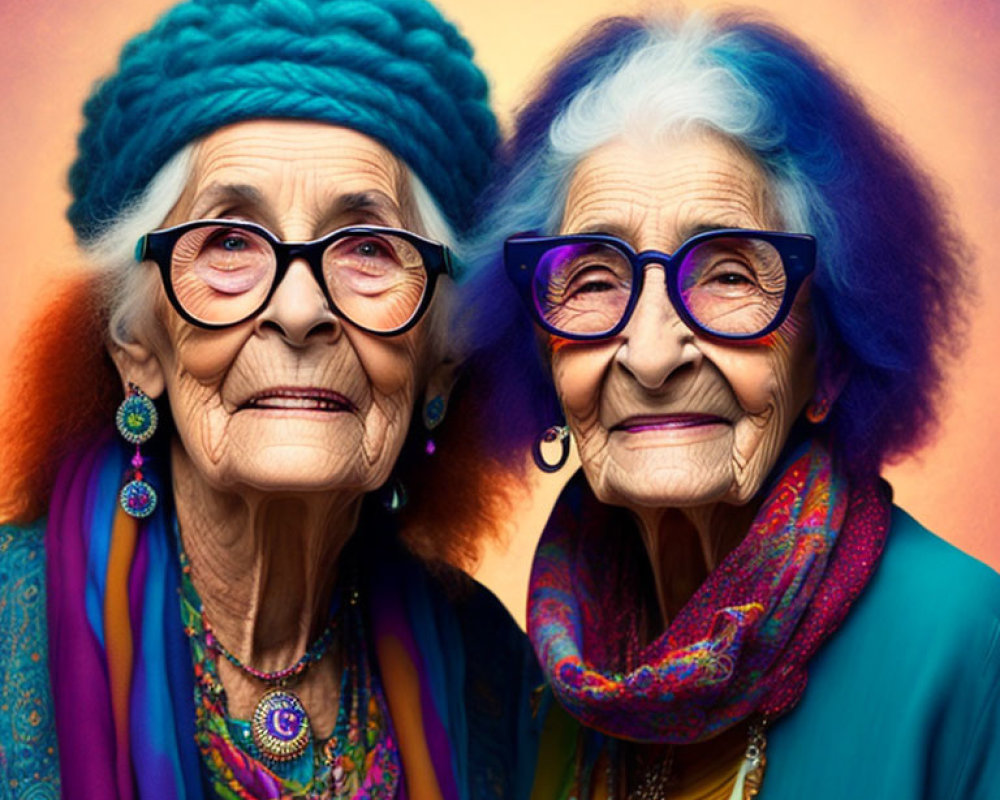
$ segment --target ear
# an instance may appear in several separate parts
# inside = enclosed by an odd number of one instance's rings
[[[456,359],[447,358],[432,369],[427,381],[422,409],[423,422],[427,430],[432,430],[441,424],[445,416],[449,397],[460,373],[460,364]]]
[[[847,371],[830,367],[820,370],[816,380],[816,387],[812,398],[806,407],[806,419],[815,424],[819,424],[825,421],[847,383],[848,375]]]
[[[165,390],[165,375],[161,363],[149,347],[138,342],[123,344],[115,342],[110,345],[110,352],[124,386],[132,383],[140,387],[145,394],[154,399],[160,396]]]

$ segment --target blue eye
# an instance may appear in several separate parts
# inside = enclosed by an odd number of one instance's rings
[[[225,249],[231,251],[240,251],[246,249],[247,243],[245,239],[236,235],[230,235],[221,240],[221,246]]]

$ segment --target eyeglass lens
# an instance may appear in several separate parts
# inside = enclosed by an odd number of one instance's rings
[[[175,243],[171,259],[171,282],[179,304],[194,318],[206,323],[223,325],[245,319],[261,309],[272,287],[277,269],[276,254],[270,242],[254,231],[221,225],[209,225],[188,230]],[[399,236],[379,230],[337,237],[328,244],[322,254],[322,274],[330,297],[342,315],[362,327],[377,331],[392,331],[405,325],[420,306],[428,281],[421,254],[413,244]]]
[[[784,297],[787,280],[781,257],[773,245],[761,239],[723,236],[706,240],[688,249],[679,266],[677,280],[678,293],[689,316],[704,329],[721,334],[752,335],[765,329],[777,316]],[[610,331],[621,321],[629,306],[635,276],[629,254],[608,243],[589,242],[554,246],[539,259],[534,273],[533,294],[541,317],[553,328],[567,333],[597,335]]]

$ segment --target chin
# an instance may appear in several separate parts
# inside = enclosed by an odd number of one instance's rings
[[[261,447],[249,452],[245,448],[231,470],[226,470],[225,483],[231,486],[247,486],[257,491],[281,493],[355,491],[362,493],[376,488],[382,482],[375,465],[363,466],[357,450],[349,454],[320,447],[285,444]]]
[[[726,500],[733,488],[733,478],[728,462],[706,468],[699,466],[699,462],[688,461],[665,463],[658,459],[645,459],[643,465],[613,463],[605,472],[598,484],[588,475],[598,498],[604,502],[627,507],[660,508],[679,508],[700,506]]]
[[[618,505],[649,507],[684,507],[697,506],[724,500],[734,489],[730,443],[725,437],[697,443],[638,447],[628,439],[622,447],[612,440],[606,452],[608,463],[600,469],[587,469],[588,477],[599,499]]]

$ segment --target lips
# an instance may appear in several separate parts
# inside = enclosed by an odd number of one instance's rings
[[[351,401],[339,393],[326,389],[315,387],[275,387],[257,393],[238,406],[239,410],[300,410],[332,413],[355,411],[355,406]]]
[[[731,421],[715,415],[691,413],[633,416],[626,419],[612,427],[610,431],[622,431],[630,433],[639,433],[657,430],[681,430],[712,425],[729,425]]]

